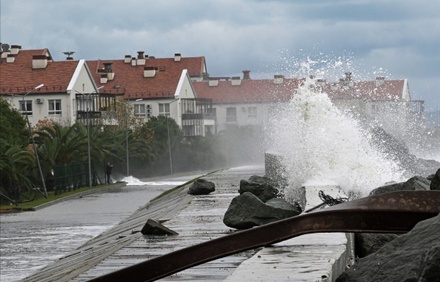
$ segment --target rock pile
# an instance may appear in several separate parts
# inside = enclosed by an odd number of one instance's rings
[[[342,282],[349,281],[440,281],[440,215],[433,218],[420,222],[409,232],[403,235],[391,234],[384,234],[360,233],[355,235],[356,255],[361,258],[349,269],[340,275],[336,281]],[[291,204],[282,199],[273,181],[267,177],[252,176],[247,180],[240,180],[239,195],[232,200],[224,216],[223,222],[227,226],[238,229],[245,229],[266,224],[275,221],[300,214],[301,208],[298,203]],[[402,183],[393,183],[374,189],[369,195],[374,195],[396,191],[411,190],[438,190],[440,195],[440,168],[435,173],[427,177],[415,176]]]
[[[386,244],[376,252],[364,258],[362,258],[347,271],[342,274],[337,278],[336,282],[359,281],[422,281],[431,282],[440,281],[440,214],[436,217],[420,222],[409,232],[398,237],[392,241]]]
[[[293,205],[279,197],[279,193],[274,182],[270,178],[257,176],[252,176],[247,180],[241,180],[239,191],[240,195],[234,198],[231,202],[224,216],[223,222],[227,226],[238,229],[245,229],[266,224],[272,222],[300,214],[301,210],[300,206],[296,203]]]
[[[357,254],[361,258],[347,271],[340,276],[336,281],[342,282],[349,281],[440,281],[440,214],[437,217],[426,220],[419,223],[409,232],[403,235],[389,234],[379,234],[359,233],[355,235]],[[392,184],[377,188],[369,194],[374,195],[395,191],[406,190],[439,190],[440,195],[440,168],[436,173],[426,178],[418,176],[413,177],[405,182]]]

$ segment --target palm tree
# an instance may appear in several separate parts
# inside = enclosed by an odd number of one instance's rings
[[[87,134],[76,124],[69,127],[64,127],[54,123],[53,124],[43,125],[35,134],[35,139],[37,144],[39,144],[39,149],[38,151],[42,165],[42,169],[48,186],[50,187],[54,179],[53,172],[55,165],[64,164],[68,164],[77,161],[79,162],[87,160]]]
[[[21,196],[27,195],[29,197],[33,196],[32,182],[29,172],[33,170],[35,162],[33,153],[29,149],[16,145],[11,144],[4,139],[0,139],[0,193],[4,196],[9,199],[13,198],[16,204],[19,202]]]

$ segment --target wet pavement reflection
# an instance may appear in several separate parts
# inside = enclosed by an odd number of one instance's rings
[[[6,214],[0,215],[0,281],[5,282],[23,279],[39,269],[79,247],[91,239],[115,225],[143,206],[152,199],[167,190],[184,183],[195,176],[186,176],[157,181],[130,179],[127,186],[110,190],[112,191],[103,192],[76,197],[70,200],[32,212]]]

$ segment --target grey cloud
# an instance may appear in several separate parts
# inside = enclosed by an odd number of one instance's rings
[[[49,48],[56,59],[64,59],[63,51],[76,51],[74,58],[97,59],[113,59],[122,58],[127,54],[135,55],[136,51],[143,50],[148,54],[160,57],[172,56],[176,52],[180,52],[185,56],[206,56],[210,75],[238,75],[244,69],[251,69],[253,77],[265,74],[281,73],[294,75],[298,73],[298,61],[309,57],[333,58],[353,56],[352,64],[346,64],[343,68],[357,68],[358,75],[374,77],[377,69],[387,70],[387,76],[396,76],[409,79],[412,91],[418,91],[419,96],[434,100],[436,88],[433,77],[438,76],[440,63],[440,32],[436,28],[440,23],[440,1],[430,0],[421,2],[388,0],[329,1],[325,0],[309,1],[281,1],[231,0],[221,1],[191,0],[151,1],[129,0],[122,1],[106,0],[87,1],[67,0],[1,0],[1,41],[11,44],[19,44],[26,48]],[[333,72],[343,72],[342,68]]]

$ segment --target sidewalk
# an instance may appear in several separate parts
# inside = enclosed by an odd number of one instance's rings
[[[218,237],[226,235],[230,230],[223,222],[223,216],[232,198],[238,195],[239,183],[241,179],[247,179],[252,175],[264,175],[264,167],[244,167],[216,172],[202,177],[215,183],[217,191],[205,196],[194,196],[187,194],[189,184],[171,191],[167,194],[151,202],[137,211],[125,221],[90,241],[76,251],[46,267],[22,281],[84,281],[145,260],[157,256]],[[221,281],[227,278],[241,262],[252,256],[253,252],[246,253],[221,259],[192,268],[166,278],[162,281],[172,281],[184,279],[194,281],[200,280],[207,281]],[[144,236],[139,232],[149,218],[164,222],[165,226],[179,233],[177,236],[160,237],[156,236]]]
[[[238,195],[240,181],[254,175],[264,176],[264,166],[259,167],[244,167],[219,171],[202,177],[216,185],[216,191],[208,195],[194,196],[187,194],[190,184],[174,189],[167,194],[151,202],[133,214],[130,218],[92,240],[71,254],[55,262],[24,281],[85,281],[180,249],[225,236],[232,230],[223,223],[223,217],[232,199]],[[346,252],[347,238],[344,233],[321,233],[305,235],[282,242],[272,246],[244,252],[202,264],[161,279],[160,281],[324,281],[332,281],[333,267],[344,269],[346,260],[339,262],[339,256],[349,258],[350,254]],[[143,236],[140,231],[149,218],[162,222],[168,228],[177,232],[175,236]]]

